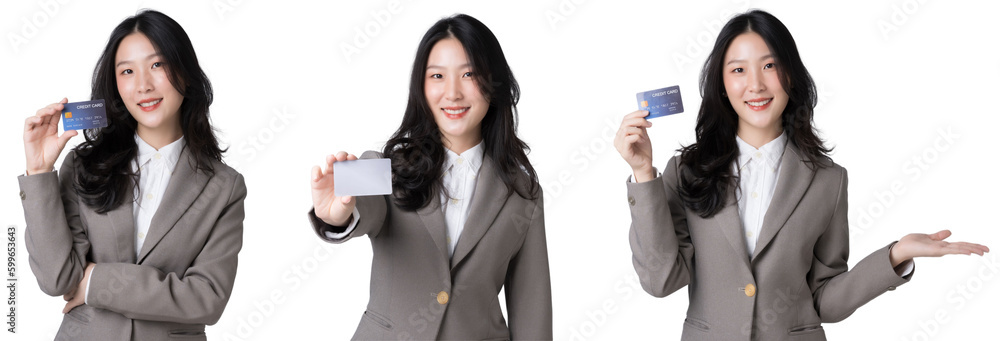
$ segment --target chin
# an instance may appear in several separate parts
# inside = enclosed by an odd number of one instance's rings
[[[460,136],[464,136],[464,135],[469,133],[465,131],[458,129],[447,129],[443,132],[447,135],[456,137]]]
[[[147,119],[145,120],[137,120],[138,125],[141,126],[151,129],[155,129],[161,126],[162,125],[162,121],[158,119],[152,119],[154,120]]]

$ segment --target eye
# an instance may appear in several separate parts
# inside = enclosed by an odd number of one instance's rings
[[[123,69],[120,74],[124,75],[128,75],[133,73],[134,72],[130,69]]]
[[[472,77],[473,73],[472,75],[472,72],[467,72],[463,74],[463,77]]]
[[[429,76],[431,77],[429,78],[436,79],[440,79],[444,77],[440,74],[433,74]]]
[[[160,62],[154,62],[152,66],[153,68],[157,68],[162,66],[163,64]]]
[[[734,73],[741,73],[745,70],[742,68],[736,68],[731,71]]]
[[[767,69],[776,67],[776,64],[774,63],[767,63],[766,65],[765,63],[764,69]]]

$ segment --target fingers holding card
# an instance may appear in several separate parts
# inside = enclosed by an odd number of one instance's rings
[[[672,86],[664,88],[637,93],[636,97],[639,110],[625,116],[615,138],[614,144],[621,156],[631,166],[637,182],[643,182],[655,177],[655,171],[652,165],[652,145],[646,130],[653,125],[648,119],[676,114],[683,112],[683,106],[679,86]]]
[[[64,98],[58,102],[53,103],[37,111],[35,115],[26,119],[23,137],[26,157],[26,175],[51,171],[56,160],[68,141],[78,133],[75,129],[86,129],[107,126],[107,118],[104,111],[104,101],[100,100],[84,102],[68,103],[68,99]],[[64,128],[64,134],[58,134],[58,122],[62,117]]]
[[[356,156],[341,152],[326,157],[326,168],[321,170],[317,165],[312,171],[312,192],[314,208],[316,216],[329,224],[336,226],[342,226],[349,222],[355,203],[353,196],[380,195],[386,195],[391,193],[391,164],[389,159],[370,159],[358,160]]]

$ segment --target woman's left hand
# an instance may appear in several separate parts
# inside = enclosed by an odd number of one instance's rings
[[[63,296],[63,297],[67,302],[62,312],[65,314],[72,310],[72,309],[85,303],[86,289],[91,272],[96,264],[94,263],[88,263],[84,271],[84,275],[79,284],[78,287]]]
[[[990,251],[988,247],[980,244],[965,242],[948,242],[943,240],[951,235],[951,231],[947,230],[943,230],[933,234],[921,234],[917,233],[909,234],[900,239],[892,248],[890,254],[891,265],[894,267],[906,261],[916,257],[939,257],[950,254],[961,254],[970,255],[974,253],[981,256],[985,253]]]

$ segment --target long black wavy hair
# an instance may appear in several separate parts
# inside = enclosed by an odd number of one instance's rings
[[[187,34],[178,23],[163,13],[152,10],[144,10],[121,22],[113,31],[103,52],[96,65],[93,77],[91,99],[105,99],[109,125],[105,128],[87,129],[84,134],[85,141],[74,149],[78,157],[75,188],[86,205],[101,213],[106,213],[125,203],[131,192],[138,184],[138,174],[132,170],[131,163],[137,156],[138,147],[134,139],[138,122],[131,116],[117,88],[115,58],[119,45],[126,36],[136,33],[145,34],[160,55],[175,89],[184,96],[180,109],[180,123],[187,148],[194,158],[196,169],[209,174],[215,173],[211,162],[220,161],[225,150],[221,149],[209,119],[209,107],[213,99],[213,90],[210,82],[200,66],[192,44]]]
[[[752,10],[733,18],[723,27],[701,72],[700,88],[703,99],[697,118],[696,129],[696,143],[680,148],[682,170],[680,194],[687,207],[705,218],[712,216],[725,207],[727,194],[737,187],[739,175],[733,172],[732,165],[740,153],[735,139],[738,126],[738,115],[725,95],[723,76],[724,59],[727,49],[735,38],[743,33],[752,32],[759,34],[767,44],[776,63],[782,86],[789,96],[789,101],[781,115],[781,125],[789,141],[804,153],[810,168],[825,167],[831,149],[824,147],[813,126],[813,115],[817,100],[816,86],[801,59],[794,40],[786,27],[773,15],[761,10]]]
[[[402,122],[397,130],[384,146],[383,154],[391,160],[393,172],[393,188],[396,204],[407,210],[415,210],[425,206],[433,199],[432,194],[444,190],[442,180],[442,168],[447,154],[441,140],[441,134],[436,124],[424,90],[425,74],[430,52],[437,42],[447,38],[455,38],[461,43],[470,62],[474,78],[482,94],[489,99],[489,107],[481,126],[485,155],[493,160],[497,173],[508,189],[508,194],[515,193],[527,199],[537,198],[539,188],[537,176],[526,155],[530,148],[516,136],[517,120],[516,106],[520,95],[518,84],[506,60],[497,38],[482,22],[468,15],[459,14],[439,20],[427,31],[420,42],[417,50],[410,81],[409,97]],[[515,186],[517,179],[527,176],[526,186]]]

